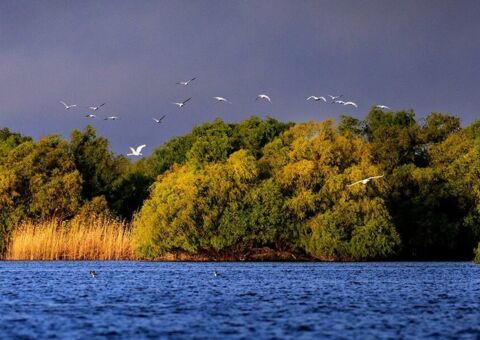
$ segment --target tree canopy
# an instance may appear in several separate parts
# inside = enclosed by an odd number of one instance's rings
[[[469,259],[480,241],[480,121],[462,128],[458,117],[434,112],[418,122],[413,111],[390,112],[372,108],[364,120],[343,115],[337,125],[333,120],[295,124],[253,117],[235,124],[229,124],[220,119],[195,127],[186,135],[173,138],[155,149],[150,155],[135,162],[111,152],[106,138],[97,135],[93,127],[73,131],[68,141],[55,134],[36,140],[0,128],[0,254],[6,250],[12,229],[22,221],[54,218],[62,220],[81,219],[90,214],[105,214],[133,221],[133,232],[138,255],[153,259],[169,253],[205,254],[214,257],[246,257],[258,248],[323,260],[366,260],[392,258],[413,259]],[[374,175],[384,175],[365,184],[351,184]]]

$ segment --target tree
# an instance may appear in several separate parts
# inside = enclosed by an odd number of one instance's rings
[[[423,158],[422,147],[421,130],[415,120],[413,111],[385,112],[374,107],[368,114],[365,123],[366,127],[365,132],[368,140],[371,146],[372,154],[376,163],[382,163],[387,172],[391,172],[395,167],[406,164],[426,164]]]
[[[82,181],[79,173],[76,169],[73,157],[66,142],[57,135],[50,135],[37,142],[27,141],[22,143],[8,152],[4,157],[4,161],[0,166],[0,216],[1,234],[0,251],[5,251],[5,247],[8,242],[9,234],[13,226],[26,219],[36,220],[40,219],[55,218],[63,219],[71,217],[76,213],[82,202],[81,195]]]
[[[118,182],[124,173],[128,171],[130,164],[124,157],[115,157],[112,152],[108,149],[109,144],[106,138],[97,136],[95,130],[92,126],[88,125],[83,132],[76,130],[71,133],[70,149],[73,155],[76,167],[80,173],[83,182],[82,189],[82,197],[87,201],[100,196],[105,196],[110,207],[116,209],[117,213],[131,212],[130,209],[123,209],[120,202],[125,202],[126,197],[118,197],[120,190],[114,193],[114,188],[121,186]]]

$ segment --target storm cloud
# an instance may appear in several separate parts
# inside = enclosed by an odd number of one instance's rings
[[[92,123],[99,133],[109,138],[115,151],[125,153],[129,145],[148,144],[150,150],[173,136],[185,133],[194,125],[220,117],[229,122],[236,122],[254,114],[292,121],[333,118],[346,114],[362,117],[373,104],[384,104],[396,109],[415,109],[418,118],[435,111],[459,115],[465,125],[477,118],[477,108],[480,104],[478,93],[480,76],[480,45],[477,40],[480,29],[480,3],[476,1],[251,1],[7,1],[0,2],[0,125],[36,137],[58,132],[67,137],[72,129]],[[88,109],[64,110],[58,100],[87,106],[107,102],[100,115],[119,115],[119,121],[88,120],[82,117]],[[359,103],[359,110],[304,101],[309,95],[341,94]],[[254,99],[258,93],[269,93],[273,104],[258,103]],[[170,103],[192,96],[192,100],[181,110]],[[192,77],[199,78],[188,87],[174,84]],[[216,103],[212,96],[227,97],[233,105]],[[154,124],[150,118],[169,114],[161,125]]]

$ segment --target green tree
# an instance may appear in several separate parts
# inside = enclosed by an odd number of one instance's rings
[[[82,181],[79,173],[76,169],[73,157],[66,142],[57,135],[50,135],[37,142],[27,141],[22,143],[8,152],[4,157],[4,161],[0,166],[0,220],[2,239],[0,246],[0,252],[5,250],[11,228],[22,220],[29,219],[37,220],[55,217],[61,219],[72,217],[76,212],[82,203],[81,194]]]

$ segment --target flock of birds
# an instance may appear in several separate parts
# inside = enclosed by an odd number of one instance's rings
[[[357,108],[359,107],[354,101],[348,100],[343,100],[344,96],[341,95],[316,96],[312,95],[306,98],[307,101],[313,100],[317,102],[320,101],[325,103],[330,102],[331,104],[335,104]],[[97,118],[97,112],[107,104],[103,103],[96,106],[86,106],[92,113],[87,114],[83,117],[91,119]],[[136,147],[129,147],[130,151],[131,152],[126,155],[136,157],[143,156],[142,151],[147,145],[143,144]],[[349,187],[358,184],[366,184],[371,180],[383,177],[383,175],[379,176],[375,176],[369,177],[348,185]],[[273,102],[268,94],[258,94],[255,100],[270,103]],[[171,102],[179,108],[184,107],[192,98],[192,96],[180,102]],[[224,97],[216,96],[212,98],[220,103],[224,103],[233,104],[230,100]],[[80,106],[76,104],[68,104],[64,101],[59,101],[64,107],[66,111]],[[198,78],[194,77],[188,80],[175,83],[182,86],[188,86]],[[161,124],[167,115],[166,114],[158,118],[151,118],[157,124]],[[112,121],[120,119],[121,117],[114,115],[104,117],[103,119]],[[382,110],[390,110],[390,107],[383,105],[376,105],[375,107]],[[326,100],[328,96],[330,100]]]

